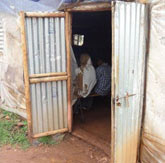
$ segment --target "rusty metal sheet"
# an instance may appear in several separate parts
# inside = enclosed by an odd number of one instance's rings
[[[131,163],[135,163],[137,160],[137,155],[139,143],[141,125],[142,109],[143,98],[144,80],[145,55],[146,53],[146,5],[138,3],[122,2],[117,1],[114,5],[113,15],[112,19],[113,23],[113,47],[114,51],[113,58],[113,80],[114,86],[112,86],[114,94],[113,114],[114,123],[112,127],[112,131],[114,136],[112,144],[112,159],[114,162]]]

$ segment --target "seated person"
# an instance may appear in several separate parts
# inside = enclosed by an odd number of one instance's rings
[[[86,98],[91,92],[93,89],[96,83],[96,73],[94,67],[93,67],[91,59],[88,54],[82,54],[80,58],[80,67],[76,69],[76,77],[75,84],[74,88],[75,88],[74,92],[74,96],[78,97],[82,97],[84,97],[80,99],[80,98],[78,100],[75,104],[75,113],[78,113],[79,107],[77,106],[81,105],[80,107],[83,109],[90,109],[92,105],[92,98]]]
[[[111,83],[111,67],[107,64],[109,63],[105,63],[104,60],[104,59],[99,58],[97,61],[98,68],[97,66],[96,71],[96,75],[97,83],[95,87],[94,92],[99,95],[104,96],[108,95],[110,93]]]
[[[94,67],[93,67],[91,59],[89,55],[85,53],[86,54],[82,54],[80,58],[80,67],[76,69],[76,82],[75,95],[79,96],[80,97],[84,97],[84,98],[88,96],[90,94],[96,83],[96,73]]]

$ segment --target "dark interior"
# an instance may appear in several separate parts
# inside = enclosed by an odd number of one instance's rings
[[[111,65],[111,14],[108,10],[107,12],[76,12],[72,14],[72,34],[79,34],[84,35],[84,42],[83,46],[78,46],[72,45],[74,53],[78,63],[79,63],[79,58],[82,53],[88,53],[91,57],[94,66],[96,67],[96,61],[100,56],[104,56],[104,60]],[[95,140],[94,142],[97,142],[99,147],[99,141],[100,143],[100,148],[103,148],[109,150],[110,136],[110,99],[110,95],[105,97],[94,97],[93,103],[91,109],[87,111],[83,111],[84,117],[84,122],[81,121],[81,116],[79,115],[74,116],[74,120],[73,133],[81,138],[91,142]]]
[[[105,12],[79,12],[73,13],[72,30],[73,35],[76,34],[80,34],[84,35],[84,45],[82,46],[73,46],[73,48],[77,61],[79,61],[79,56],[83,53],[89,53],[89,55],[90,55],[94,65],[95,67],[96,60],[98,57],[104,55],[104,58],[110,65],[111,61],[111,16],[111,12],[107,11]]]

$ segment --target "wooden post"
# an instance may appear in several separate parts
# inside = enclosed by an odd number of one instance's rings
[[[36,134],[31,137],[36,138],[37,138],[45,136],[53,135],[59,133],[63,133],[68,132],[68,128],[62,128],[64,129],[60,129],[46,132],[42,133]]]
[[[111,9],[111,3],[107,2],[103,3],[97,3],[87,4],[75,6],[74,5],[69,7],[70,8],[66,9],[66,11],[71,12],[95,12],[102,11],[100,12],[105,11],[110,11]]]
[[[71,31],[70,31],[71,29],[70,14],[69,12],[66,12],[66,21],[65,25],[66,39],[66,44],[67,60],[67,72],[68,76],[67,89],[68,105],[68,128],[70,133],[72,130],[72,106],[71,91],[71,61],[70,48],[71,44],[70,41],[71,35]]]
[[[32,139],[32,120],[31,107],[30,90],[29,76],[28,67],[28,60],[27,53],[26,40],[25,23],[25,14],[24,12],[20,12],[21,24],[21,37],[22,45],[23,59],[24,75],[25,86],[25,90],[26,106],[27,113],[28,129],[28,135],[31,142]]]

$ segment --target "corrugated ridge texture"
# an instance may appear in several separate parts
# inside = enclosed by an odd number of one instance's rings
[[[66,60],[65,37],[65,18],[36,18],[26,17],[26,26],[28,53],[29,73],[30,75],[34,74],[38,74],[56,72],[66,72]],[[67,128],[67,81],[58,81],[56,82],[51,82],[43,83],[31,84],[30,88],[31,96],[32,117],[33,127],[33,134],[36,134],[56,130],[60,129]]]
[[[137,3],[116,2],[115,8],[114,29],[114,50],[115,56],[114,60],[115,72],[115,95],[119,97],[120,104],[116,104],[115,109],[115,131],[116,129],[115,138],[115,155],[114,162],[131,163],[135,163],[137,158],[137,151],[139,143],[140,131],[141,126],[142,108],[144,81],[144,72],[146,44],[145,37],[145,5]],[[133,95],[131,96],[126,98],[127,95]]]

